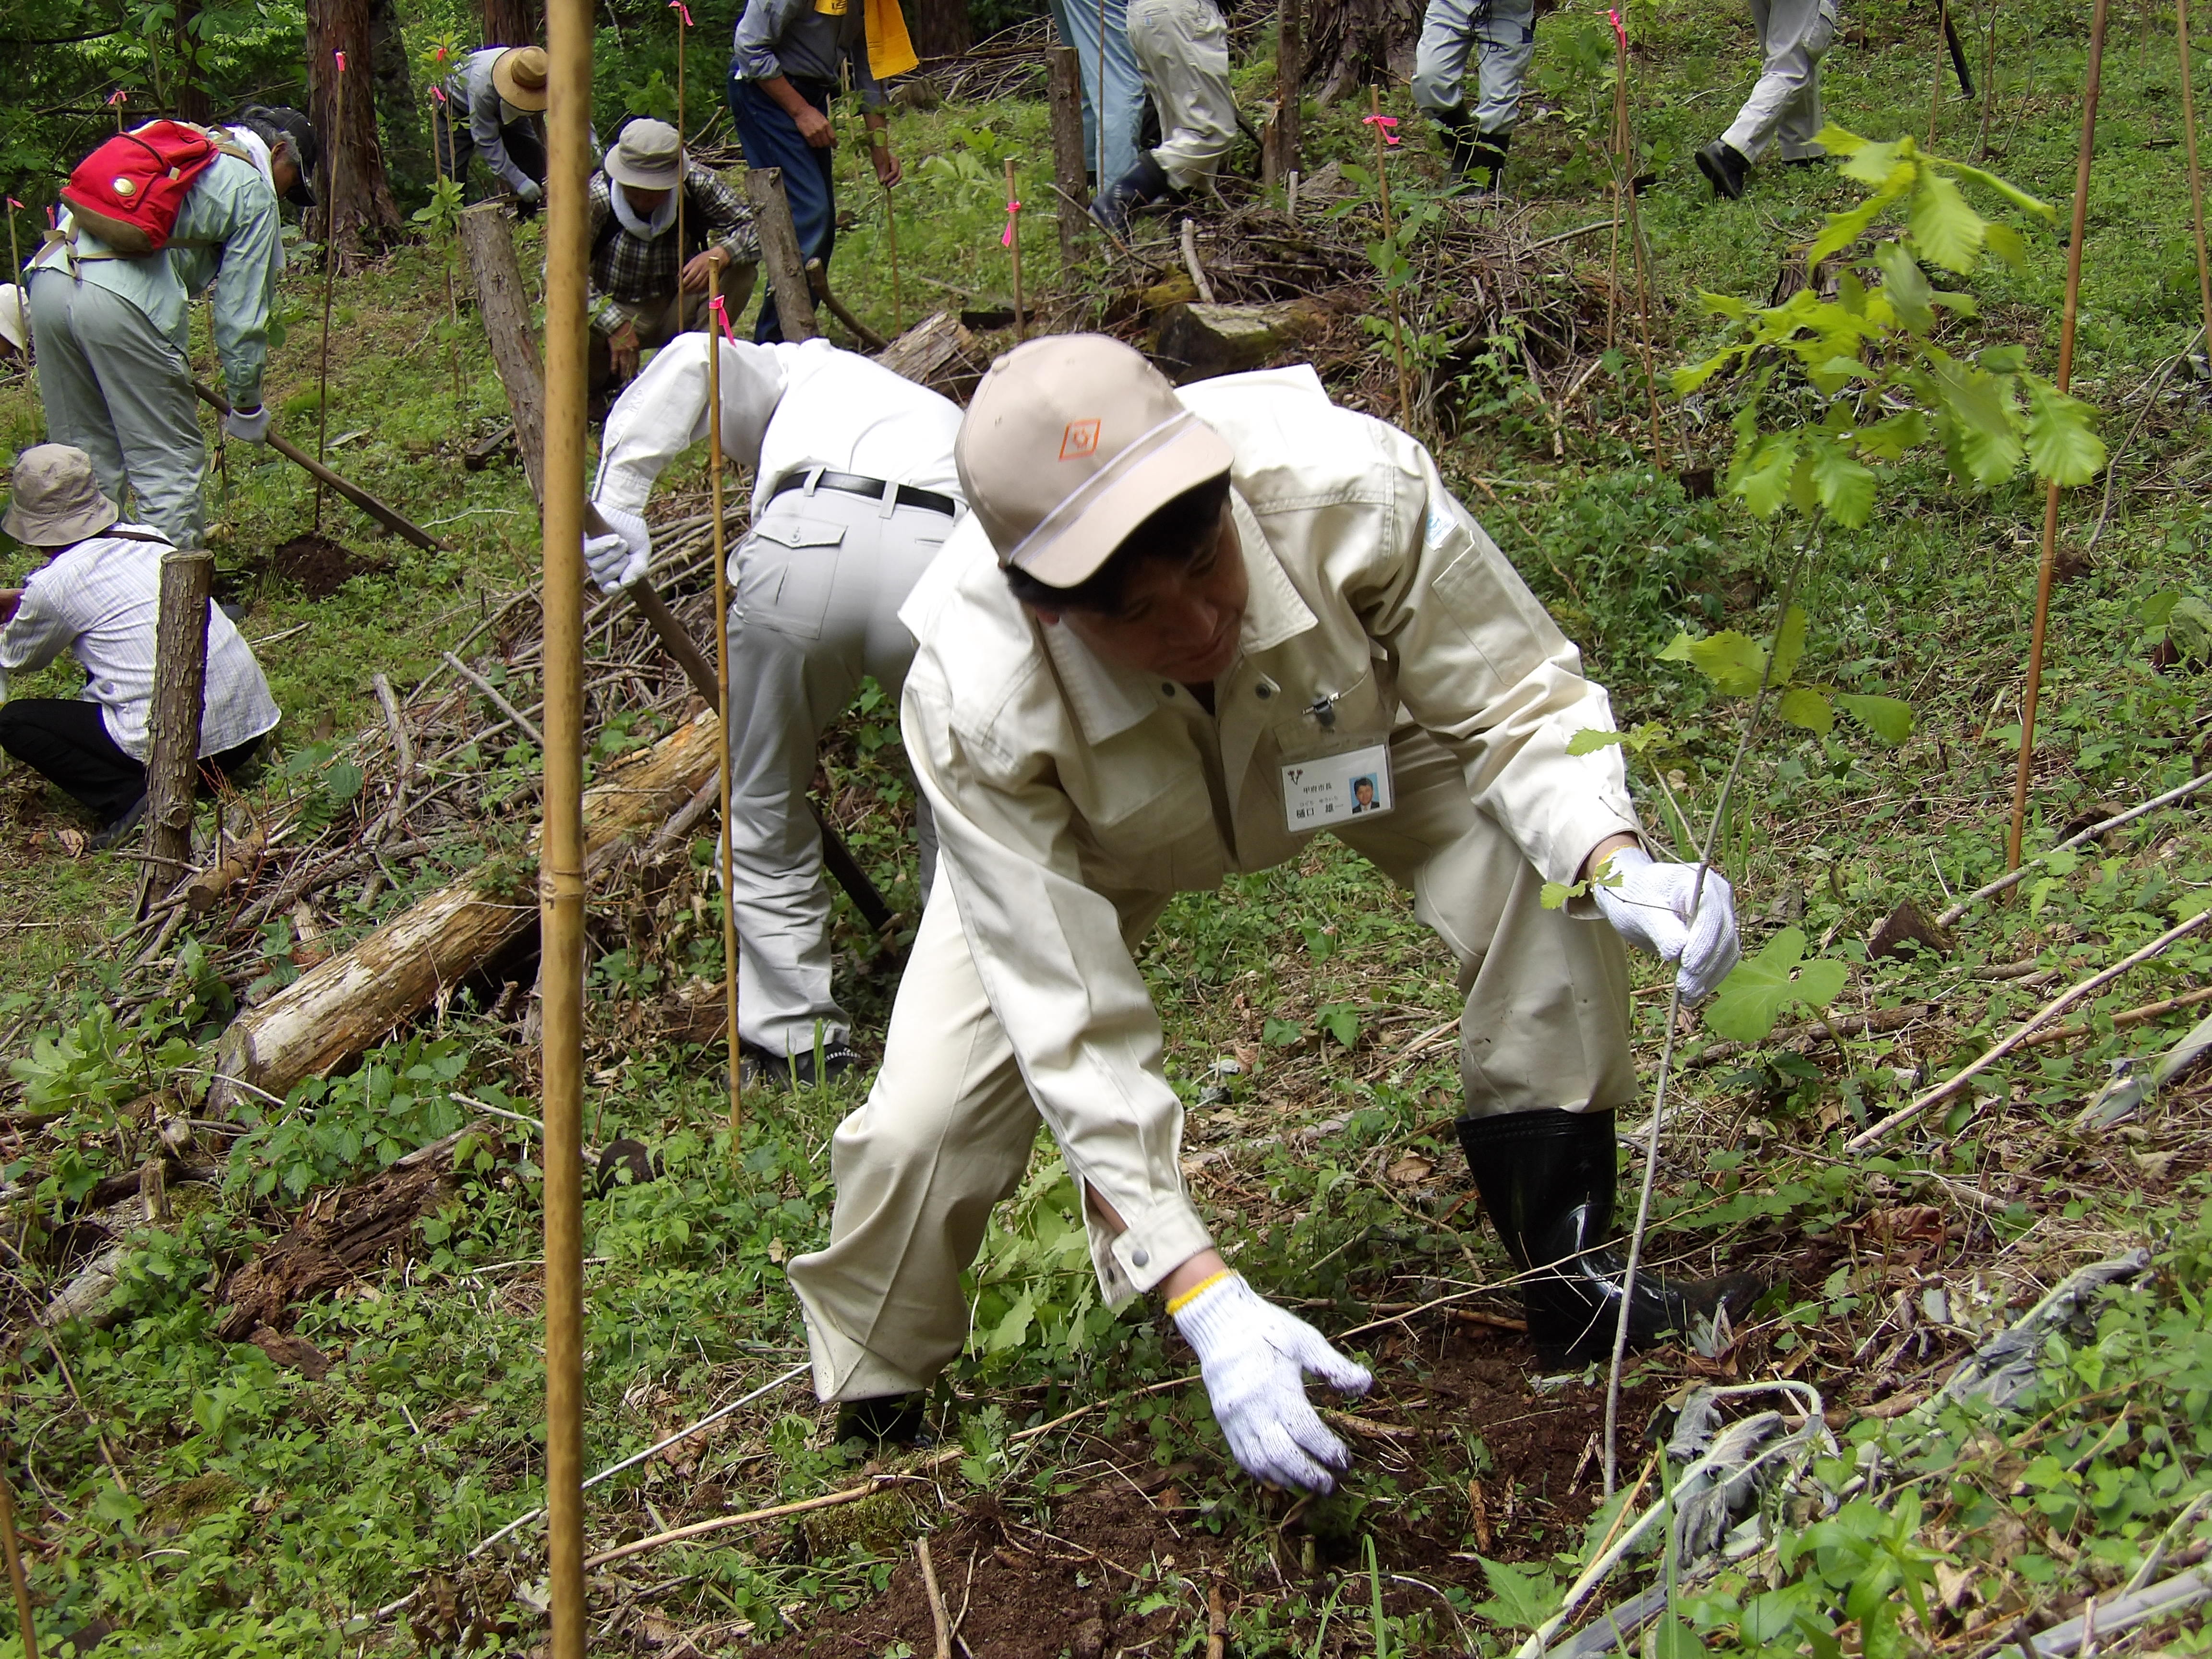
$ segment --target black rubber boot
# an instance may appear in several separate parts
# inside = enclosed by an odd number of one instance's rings
[[[1740,199],[1743,194],[1745,179],[1752,163],[1723,140],[1716,140],[1701,148],[1696,154],[1696,164],[1712,186],[1716,198]]]
[[[1493,133],[1474,131],[1468,149],[1467,161],[1458,168],[1462,176],[1477,181],[1477,194],[1495,195],[1501,193],[1512,132],[1510,129]]]
[[[1518,1267],[1536,1273],[1522,1287],[1529,1332],[1544,1364],[1583,1364],[1610,1353],[1619,1313],[1625,1259],[1608,1245],[1617,1183],[1614,1112],[1545,1109],[1458,1121],[1459,1136],[1499,1240]],[[1725,1304],[1732,1318],[1744,1315],[1761,1288],[1749,1274],[1692,1282],[1667,1280],[1639,1266],[1628,1326],[1631,1346],[1647,1346],[1670,1332],[1687,1335]]]
[[[1150,152],[1141,154],[1136,164],[1117,182],[1094,199],[1090,210],[1092,217],[1103,228],[1116,237],[1126,237],[1135,210],[1169,196],[1170,188],[1167,175]]]
[[[862,1440],[872,1451],[886,1446],[925,1447],[933,1443],[927,1429],[925,1413],[927,1397],[923,1392],[840,1402],[835,1439],[840,1446],[851,1440]]]

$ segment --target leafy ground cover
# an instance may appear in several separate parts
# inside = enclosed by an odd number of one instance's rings
[[[605,1651],[896,1655],[929,1650],[933,1618],[915,1540],[972,1658],[1194,1653],[1505,1652],[1543,1625],[1587,1562],[1678,1467],[1650,1455],[1698,1386],[1778,1379],[1815,1389],[1826,1431],[1800,1480],[1775,1493],[1719,1568],[1678,1560],[1672,1611],[1646,1640],[1719,1652],[1977,1656],[2191,1566],[2205,1546],[2208,1081],[2188,1073],[2130,1116],[2084,1121],[2120,1063],[2166,1050],[2205,1011],[2212,945],[2189,935],[1869,1151],[1844,1142],[1978,1054],[2058,993],[2203,909],[2212,861],[2202,803],[2183,803],[2051,859],[2008,901],[1969,907],[1943,939],[1875,953],[1884,922],[1910,900],[1927,917],[2001,871],[2041,492],[2025,474],[1978,489],[1949,479],[1940,445],[1886,465],[1878,509],[1855,526],[1759,519],[1654,466],[1632,313],[1578,384],[1529,373],[1507,331],[1469,340],[1451,328],[1475,304],[1427,267],[1402,289],[1445,468],[1611,686],[1663,833],[1702,828],[1753,698],[1691,647],[1775,635],[1787,605],[1807,619],[1784,678],[1842,698],[1899,700],[1910,729],[1761,719],[1717,856],[1766,969],[1768,1030],[1683,1018],[1652,1242],[1660,1267],[1753,1268],[1773,1287],[1742,1327],[1637,1358],[1622,1408],[1620,1489],[1603,1494],[1601,1381],[1539,1376],[1450,1132],[1457,1083],[1449,962],[1373,872],[1330,844],[1170,908],[1144,959],[1167,1024],[1194,1188],[1248,1274],[1376,1370],[1376,1392],[1336,1419],[1358,1455],[1339,1494],[1316,1503],[1257,1491],[1229,1467],[1188,1358],[1155,1308],[1097,1305],[1069,1188],[1044,1144],[973,1274],[973,1336],[934,1402],[937,1446],[872,1469],[829,1443],[781,1267],[826,1227],[826,1144],[863,1086],[756,1098],[732,1146],[712,1034],[676,988],[720,972],[697,843],[596,913],[587,1139],[645,1153],[586,1198],[588,1466],[608,1468],[713,1413],[730,1413],[592,1489],[587,1528],[596,1553],[707,1522],[873,1485],[857,1499],[660,1546],[596,1567],[594,1643]],[[0,1018],[10,1071],[1,1274],[9,1317],[7,1473],[16,1489],[43,1648],[157,1654],[525,1652],[543,1640],[538,1189],[527,1011],[468,987],[349,1070],[213,1124],[195,1109],[223,1024],[298,966],[288,932],[251,957],[187,926],[142,962],[126,864],[85,856],[68,809],[20,774],[0,779]],[[2205,383],[2184,355],[2197,320],[2172,52],[2155,16],[2115,39],[2094,188],[2076,392],[2104,410],[2115,477],[2071,492],[2068,545],[2088,552],[2056,594],[2029,851],[2212,768],[2203,609]],[[528,588],[535,524],[519,473],[461,458],[504,401],[467,313],[450,321],[434,240],[347,276],[331,385],[333,459],[455,541],[422,555],[325,502],[320,527],[363,567],[325,599],[271,555],[316,526],[312,486],[276,459],[233,447],[217,496],[225,580],[252,606],[286,723],[283,753],[253,799],[318,796],[342,834],[381,799],[346,756],[382,729],[373,675],[406,689]],[[1747,84],[1748,27],[1724,0],[1632,8],[1638,131],[1662,178],[1644,197],[1661,369],[1726,343],[1698,294],[1768,303],[1787,252],[1868,193],[1832,169],[1762,173],[1743,202],[1711,205],[1686,163]],[[1001,158],[1046,151],[1036,89],[902,114],[898,305],[1007,297]],[[1546,20],[1532,120],[1514,149],[1526,234],[1551,236],[1607,216],[1587,135],[1603,130],[1610,33],[1601,8]],[[2069,190],[2085,19],[2035,0],[1996,13],[2000,50],[1988,166],[2055,202]],[[309,908],[322,949],[339,949],[454,873],[510,856],[535,762],[504,744],[451,759],[485,811],[477,827]],[[1899,5],[1855,9],[1828,65],[1831,113],[1878,139],[1926,135],[1933,44],[1926,15]],[[337,1252],[378,1185],[437,1148],[437,1199],[258,1328],[230,1329],[240,1277],[296,1226]],[[2070,1270],[2145,1249],[2152,1270],[2048,1335],[2032,1390],[2004,1408],[1943,1397],[1942,1384]],[[881,696],[863,698],[825,760],[823,782],[865,859],[910,891],[895,722]],[[1972,279],[1979,315],[1946,317],[1934,337],[1954,356],[2021,346],[2047,374],[2063,253],[2032,214],[2020,267]],[[838,284],[886,330],[894,311],[882,195],[850,152]],[[1120,321],[1130,272],[1090,252],[1073,271],[1037,213],[1025,273],[1066,325]],[[293,430],[314,417],[313,282],[289,278],[271,392]],[[1661,413],[1668,447],[1727,465],[1740,383],[1717,382]],[[1393,396],[1387,331],[1323,363],[1333,387],[1386,413]],[[873,1034],[894,982],[840,908],[851,1005]],[[1349,108],[1312,112],[1314,161],[1371,162],[1370,130]],[[104,1250],[118,1282],[102,1304],[47,1327],[50,1298]],[[164,1218],[149,1220],[136,1174],[165,1128],[181,1146]],[[1437,159],[1411,119],[1392,166],[1417,208]],[[1662,978],[1639,964],[1641,1052],[1656,1063],[1667,1008]],[[1248,102],[1271,82],[1264,17],[1239,23]],[[29,387],[0,383],[0,427],[19,446],[38,431]],[[2173,1619],[2099,1639],[2181,1652],[2202,1644]],[[1949,97],[1936,149],[1971,155],[1979,110]],[[1610,1606],[1669,1568],[1644,1555],[1587,1605]],[[1172,220],[1146,227],[1148,279],[1176,264]],[[672,518],[699,511],[696,458],[670,478]],[[1605,238],[1569,244],[1600,280]]]

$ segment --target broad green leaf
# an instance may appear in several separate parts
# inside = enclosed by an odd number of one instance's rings
[[[1905,325],[1915,333],[1927,333],[1934,325],[1931,287],[1904,243],[1890,240],[1881,244],[1875,252],[1875,260],[1885,276],[1883,291]]]
[[[1862,454],[1881,459],[1896,459],[1911,448],[1928,441],[1927,420],[1918,410],[1908,410],[1857,430],[1855,440]]]
[[[2016,429],[2017,416],[2006,380],[1970,366],[1947,362],[1930,380],[1939,404],[1943,440],[1954,471],[1986,488],[2004,481],[2016,471],[2024,450]]]
[[[1792,605],[1785,614],[1777,635],[1770,685],[1781,686],[1789,683],[1803,653],[1808,625],[1807,614],[1802,606]]]
[[[1707,313],[1726,316],[1741,321],[1750,314],[1750,308],[1746,301],[1735,296],[1711,291],[1700,291],[1699,299],[1701,306]]]
[[[1578,896],[1581,884],[1571,885],[1557,882],[1548,881],[1542,884],[1540,893],[1540,907],[1547,910],[1559,910],[1571,899]]]
[[[1267,1045],[1276,1047],[1286,1047],[1297,1042],[1304,1036],[1304,1028],[1297,1024],[1269,1016],[1263,1021],[1262,1039]]]
[[[1786,927],[1778,931],[1761,951],[1737,964],[1703,1015],[1705,1025],[1720,1036],[1739,1042],[1759,1042],[1771,1031],[1783,1009],[1796,1004],[1818,1010],[1841,992],[1849,971],[1844,963],[1826,959],[1804,960],[1807,938],[1800,929]]]
[[[1729,363],[1736,354],[1724,351],[1699,363],[1682,366],[1672,371],[1671,380],[1673,391],[1677,397],[1688,397]]]
[[[1487,1577],[1492,1599],[1475,1605],[1471,1611],[1491,1622],[1514,1630],[1534,1632],[1557,1610],[1562,1597],[1558,1577],[1539,1568],[1522,1568],[1479,1557]]]
[[[1917,255],[1955,273],[1970,271],[1977,263],[1983,243],[1984,222],[1951,180],[1931,168],[1923,168],[1908,210],[1907,221]]]
[[[2089,482],[2103,469],[2106,448],[2094,429],[2094,412],[2089,405],[2058,392],[2056,387],[2033,376],[2023,376],[2027,392],[2027,448],[2031,465],[2039,477],[2069,488]]]
[[[1786,691],[1777,706],[1780,718],[1789,724],[1825,736],[1833,726],[1833,714],[1827,696],[1809,687],[1796,687]]]
[[[2015,343],[1990,346],[1976,354],[1975,361],[1980,368],[1993,374],[2003,375],[2019,374],[2026,367],[2027,351],[2025,345]]]
[[[1758,690],[1765,665],[1765,653],[1758,642],[1736,630],[1729,629],[1687,644],[1686,659],[1725,696],[1747,696]]]
[[[1836,155],[1848,157],[1866,146],[1869,141],[1829,121],[1815,137],[1815,143]]]
[[[1628,740],[1627,735],[1620,732],[1584,727],[1574,733],[1568,741],[1565,752],[1571,757],[1586,756],[1607,747],[1626,744]],[[1686,656],[1678,659],[1687,660]]]
[[[2012,269],[2018,270],[2025,266],[2027,256],[2025,241],[2012,226],[2002,221],[1986,221],[1984,227],[1984,244],[1987,250]]]
[[[1946,171],[1973,180],[1992,190],[2014,205],[2036,216],[2050,224],[2056,224],[2057,215],[2057,206],[2030,195],[1997,175],[1965,163],[1947,161],[1940,164]]]
[[[1729,489],[1741,498],[1754,514],[1762,518],[1771,516],[1788,498],[1790,482],[1796,461],[1796,442],[1789,434],[1776,434],[1760,439],[1746,462],[1733,469]]]
[[[1911,735],[1916,720],[1910,703],[1890,696],[1838,693],[1834,701],[1844,712],[1882,742],[1893,746],[1902,744]]]
[[[1819,495],[1814,471],[1814,455],[1807,452],[1800,455],[1790,479],[1790,501],[1801,514],[1810,518],[1819,505]]]
[[[1830,444],[1815,452],[1814,458],[1814,477],[1821,506],[1839,523],[1852,529],[1864,527],[1871,515],[1875,493],[1875,479],[1873,471],[1851,455],[1843,446]]]
[[[1322,1006],[1316,1016],[1317,1026],[1348,1049],[1356,1044],[1361,1024],[1358,1005],[1345,1003],[1333,1003]]]
[[[1886,195],[1875,195],[1847,211],[1828,215],[1822,230],[1806,250],[1808,268],[1850,246],[1863,234],[1892,198]]]
[[[1845,177],[1877,187],[1887,184],[1901,162],[1906,160],[1910,139],[1902,139],[1884,143],[1859,141],[1857,146],[1845,153],[1839,169]]]

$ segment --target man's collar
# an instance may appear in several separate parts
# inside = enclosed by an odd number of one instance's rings
[[[1159,689],[1154,679],[1138,670],[1106,662],[1097,655],[1067,626],[1040,626],[1046,647],[1086,742],[1097,745],[1133,727],[1159,707]],[[1300,597],[1244,500],[1232,489],[1230,502],[1248,577],[1248,603],[1240,629],[1239,660],[1271,648],[1316,625],[1317,618]]]

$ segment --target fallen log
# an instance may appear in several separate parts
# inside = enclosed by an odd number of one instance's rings
[[[1170,308],[1162,319],[1154,349],[1178,384],[1255,368],[1327,325],[1327,312],[1310,301],[1255,305],[1180,304]]]
[[[526,848],[526,870],[494,870],[441,890],[239,1017],[224,1035],[208,1098],[209,1115],[224,1119],[246,1097],[281,1098],[305,1078],[325,1073],[363,1050],[538,924],[535,861],[538,837],[534,830]],[[708,710],[613,770],[583,796],[587,873],[597,873],[633,840],[657,830],[711,775],[719,761],[720,723]]]

